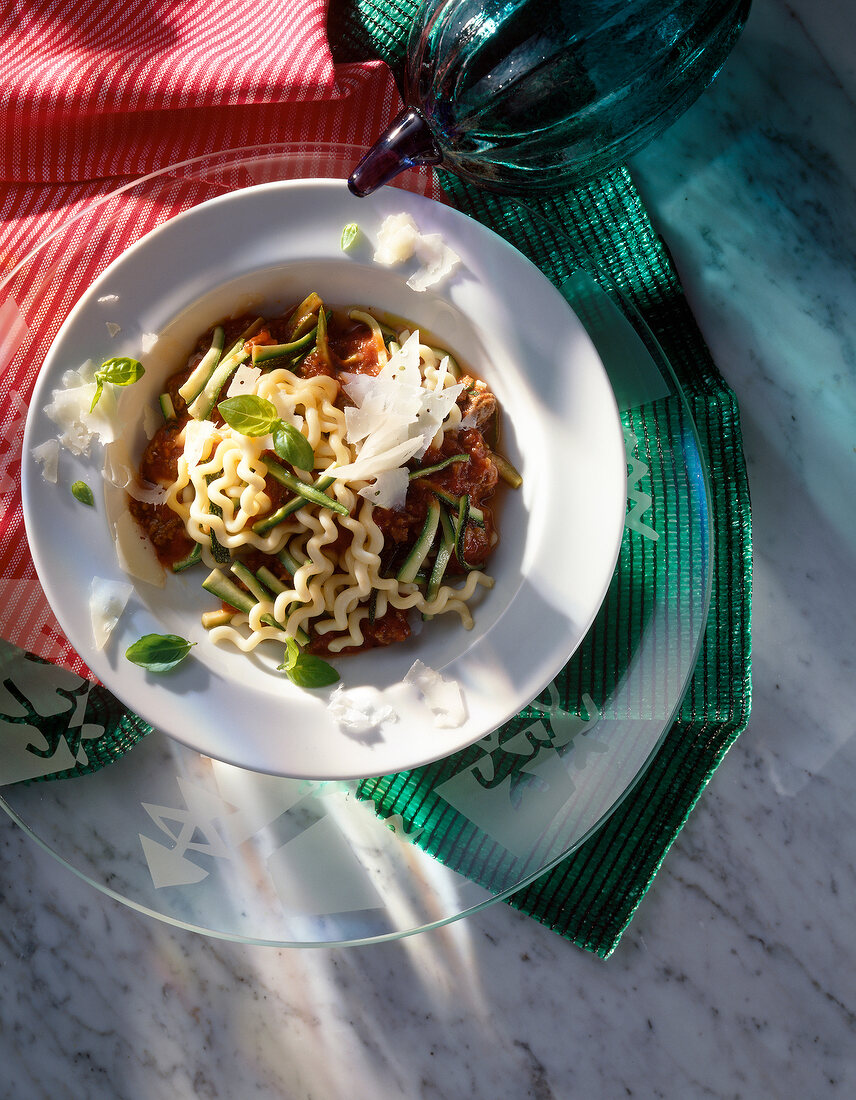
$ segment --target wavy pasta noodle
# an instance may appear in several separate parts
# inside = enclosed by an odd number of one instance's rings
[[[494,396],[482,382],[462,373],[453,357],[406,326],[391,325],[363,306],[336,310],[312,295],[278,318],[228,320],[205,333],[187,364],[168,380],[161,403],[166,418],[142,456],[140,479],[165,488],[162,502],[129,501],[130,509],[168,569],[195,574],[213,599],[203,618],[212,642],[249,653],[262,643],[295,641],[311,653],[336,656],[403,641],[411,634],[411,620],[452,616],[471,629],[479,594],[494,585],[486,564],[498,540],[493,507],[495,489],[508,464],[495,454],[498,412]]]

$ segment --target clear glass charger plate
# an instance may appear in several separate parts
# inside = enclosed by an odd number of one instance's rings
[[[639,316],[599,271],[579,270],[548,272],[595,342],[618,398],[628,457],[628,507],[619,566],[594,626],[563,674],[514,720],[466,751],[413,772],[347,783],[295,780],[240,769],[206,757],[153,730],[120,759],[92,774],[41,781],[23,781],[0,787],[0,805],[43,848],[107,895],[169,923],[221,938],[291,947],[381,942],[448,923],[512,895],[574,852],[628,795],[669,729],[695,666],[710,600],[712,546],[705,467],[692,417],[671,369]],[[106,195],[63,222],[0,284],[0,324],[21,325],[21,300],[38,310],[50,286],[68,270],[86,270],[77,297],[112,259],[130,204],[146,212],[138,233],[209,197],[272,179],[345,178],[365,150],[320,144],[233,150],[173,166]],[[0,711],[0,756],[26,753],[29,778],[58,769],[21,736],[21,699],[34,726],[57,724],[70,697],[85,697],[87,682],[62,669],[34,665],[6,642],[0,648],[6,704]],[[562,234],[522,206],[514,211],[562,252]],[[61,299],[66,314],[77,296]]]

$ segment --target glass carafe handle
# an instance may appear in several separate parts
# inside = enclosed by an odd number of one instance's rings
[[[358,197],[365,197],[406,169],[419,165],[435,165],[441,163],[442,157],[426,120],[417,108],[410,106],[401,111],[355,168],[348,180],[349,190]]]

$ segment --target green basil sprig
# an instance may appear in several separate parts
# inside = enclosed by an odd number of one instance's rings
[[[84,480],[77,480],[72,484],[71,489],[72,494],[79,502],[89,506],[94,506],[94,495],[92,490]]]
[[[126,650],[125,658],[152,673],[164,673],[176,667],[187,655],[195,643],[173,634],[162,635],[151,633],[143,636]]]
[[[277,668],[285,673],[291,681],[301,688],[314,689],[327,686],[338,681],[340,677],[335,668],[317,656],[303,652],[294,639],[288,638],[283,662]]]
[[[128,386],[138,381],[146,371],[138,360],[127,357],[114,357],[105,361],[95,372],[96,391],[90,409],[90,413],[94,410],[101,396],[105,383],[110,383],[117,386]]]
[[[218,404],[218,410],[229,427],[245,436],[256,437],[271,434],[276,454],[296,468],[311,471],[314,467],[314,452],[308,441],[296,427],[281,420],[273,403],[254,394],[244,394],[226,399]]]

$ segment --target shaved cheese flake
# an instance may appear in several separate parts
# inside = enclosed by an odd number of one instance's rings
[[[419,333],[415,330],[376,375],[348,375],[343,378],[343,388],[355,405],[345,409],[346,439],[350,444],[360,444],[357,457],[353,463],[326,471],[338,479],[353,481],[384,478],[381,484],[360,492],[366,498],[385,507],[403,507],[401,488],[405,462],[424,454],[455,402],[463,386],[457,385],[438,392],[425,388],[420,368]]]
[[[409,481],[407,470],[402,468],[397,468],[379,474],[371,485],[366,486],[358,490],[358,494],[368,500],[375,506],[395,510],[404,508]]]
[[[51,439],[33,448],[31,452],[32,456],[41,466],[41,475],[45,481],[53,484],[57,484],[58,474],[59,440],[55,439]]]
[[[204,420],[199,421],[190,419],[184,427],[184,456],[190,469],[194,468],[210,453],[214,440],[219,438],[219,433],[216,426],[210,421]]]
[[[114,525],[114,543],[120,567],[128,575],[158,587],[164,587],[165,582],[164,571],[158,560],[153,547],[146,535],[142,532],[128,511],[122,511]]]
[[[163,486],[148,483],[142,484],[133,479],[127,483],[126,488],[128,495],[134,499],[144,503],[153,504],[159,504],[164,502],[167,494],[167,488]]]
[[[89,605],[93,636],[96,649],[102,650],[124,610],[133,591],[133,585],[127,582],[109,580],[93,576],[90,587]]]
[[[403,677],[404,682],[413,685],[420,693],[425,702],[434,715],[434,724],[439,728],[456,728],[462,725],[466,717],[466,709],[461,688],[456,681],[443,679],[441,675],[418,659]]]
[[[394,709],[387,704],[376,702],[367,692],[356,689],[345,689],[340,683],[332,693],[328,704],[328,708],[333,718],[339,725],[344,734],[360,740],[376,740],[385,724],[398,721],[398,715]]]
[[[378,230],[378,246],[374,254],[374,261],[385,266],[393,266],[408,260],[415,254],[421,265],[407,281],[407,286],[417,292],[423,292],[446,278],[460,264],[460,258],[443,240],[440,234],[422,234],[408,213],[387,216]]]
[[[460,264],[460,257],[444,242],[439,234],[420,236],[415,250],[422,265],[407,281],[407,286],[417,292],[422,292],[445,279]]]
[[[227,392],[227,397],[233,397],[248,393],[255,393],[255,385],[262,372],[261,368],[245,364],[241,364],[237,369],[231,379]]]
[[[410,215],[403,213],[390,215],[383,221],[378,232],[378,245],[373,257],[374,261],[385,266],[393,266],[411,257],[414,253],[419,236],[418,228]]]
[[[143,430],[148,440],[152,439],[154,435],[163,423],[163,414],[152,405],[146,405],[143,411]]]
[[[111,387],[105,387],[100,399],[94,410],[90,411],[96,389],[93,364],[87,363],[78,371],[69,370],[64,373],[61,387],[54,390],[45,411],[48,416],[60,429],[59,442],[66,449],[77,455],[89,455],[93,441],[109,445],[120,433],[117,416],[116,400]]]
[[[119,301],[119,296],[115,294],[108,294],[101,296],[97,299],[98,303],[114,303]]]
[[[158,341],[158,335],[154,333],[143,333],[141,336],[141,350],[143,354],[146,354],[152,350]]]
[[[105,322],[106,327],[111,338],[115,337],[121,330],[121,326],[117,323],[108,321],[109,322]]]

